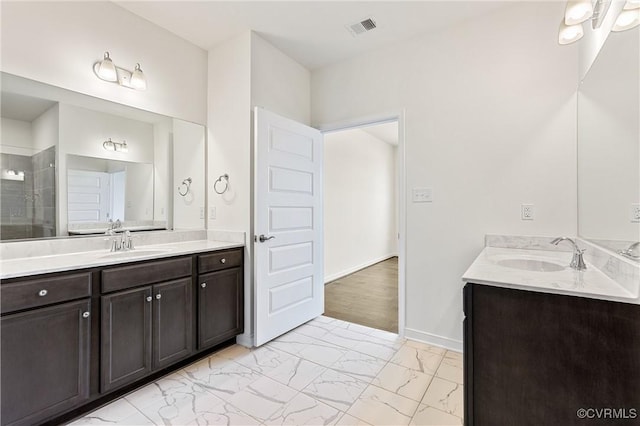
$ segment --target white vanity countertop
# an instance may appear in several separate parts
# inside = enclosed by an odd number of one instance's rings
[[[629,290],[610,278],[592,264],[587,263],[587,271],[576,271],[568,266],[572,258],[571,252],[489,247],[485,247],[481,253],[463,275],[463,281],[487,285],[548,293],[570,295],[605,300],[618,301],[635,304],[640,304],[640,297]],[[528,269],[522,269],[521,265],[530,265]]]
[[[202,252],[240,247],[245,245],[240,243],[206,240],[194,240],[196,241],[175,242],[171,243],[139,246],[128,252],[117,252],[111,253],[107,250],[101,250],[76,253],[9,259],[0,259],[0,279],[4,279],[48,273],[66,271],[84,268],[119,264],[136,261],[170,257]]]

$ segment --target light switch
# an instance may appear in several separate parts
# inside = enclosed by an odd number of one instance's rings
[[[212,207],[210,208],[210,212],[209,219],[211,220],[215,220],[216,218],[216,207]]]
[[[630,218],[632,223],[636,223],[640,222],[640,204],[631,204]]]
[[[413,188],[412,193],[412,201],[415,203],[420,203],[433,202],[433,196],[431,188]]]

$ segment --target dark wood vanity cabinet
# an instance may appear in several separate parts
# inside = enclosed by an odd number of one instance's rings
[[[0,289],[1,308],[1,425],[59,424],[63,423],[128,391],[216,349],[217,345],[231,343],[235,336],[243,332],[243,248],[144,261],[132,262],[77,271],[3,280]]]
[[[464,291],[464,348],[465,424],[478,426],[525,425],[550,425],[637,424],[640,420],[640,306],[631,304],[473,284],[466,284]],[[617,410],[606,415],[603,409]]]
[[[152,287],[144,287],[131,290],[119,292],[101,297],[101,391],[104,392],[132,382],[145,376],[151,372],[152,366],[152,320],[151,316],[152,302]]]
[[[243,332],[244,328],[243,266],[242,251],[235,250],[199,256],[198,263],[199,274],[198,279],[198,348],[203,349],[213,346]]]
[[[101,323],[101,391],[105,392],[133,382],[155,370],[162,368],[190,355],[194,349],[192,343],[192,281],[191,277],[192,261],[190,257],[166,261],[155,261],[121,267],[110,268],[102,271],[102,285],[103,291],[130,286],[158,282],[155,284],[103,295],[101,299],[102,310]],[[177,280],[164,281],[168,276],[174,278],[181,275],[188,275]],[[167,269],[168,264],[173,268]]]
[[[91,278],[89,274],[72,274],[48,278],[34,279],[2,286],[2,315],[0,319],[1,349],[1,419],[3,425],[31,425],[82,404],[89,399],[90,331],[91,326],[90,291]]]

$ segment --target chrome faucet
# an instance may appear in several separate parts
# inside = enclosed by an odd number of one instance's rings
[[[121,250],[131,250],[134,248],[133,244],[133,240],[132,240],[130,231],[126,230],[125,232],[121,234]]]
[[[559,237],[551,241],[551,244],[557,245],[563,241],[567,241],[572,244],[574,251],[572,260],[569,266],[573,269],[578,270],[586,270],[587,267],[584,261],[583,255],[585,251],[578,246],[575,241],[570,238],[566,237]]]
[[[109,240],[110,242],[110,251],[113,252],[122,251],[126,251],[134,249],[133,241],[129,229],[117,235],[113,229],[108,229],[105,234],[111,237]]]
[[[639,247],[640,247],[640,240],[639,242],[635,242],[630,245],[630,246],[623,250],[617,252],[623,256],[624,256],[633,260],[637,260],[640,259],[640,253],[638,254],[633,254],[634,250]]]
[[[122,224],[119,218],[115,222],[111,219],[109,219],[109,230],[115,230],[120,229],[122,228]]]

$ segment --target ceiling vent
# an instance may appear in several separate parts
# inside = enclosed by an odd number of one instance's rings
[[[376,28],[376,22],[370,17],[354,24],[347,25],[346,27],[351,34],[355,37],[365,33],[372,30]]]

